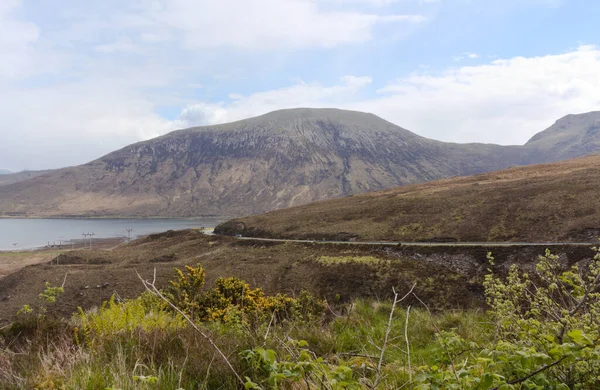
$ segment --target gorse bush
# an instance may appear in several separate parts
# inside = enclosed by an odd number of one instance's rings
[[[205,272],[199,264],[197,267],[185,266],[186,273],[176,268],[177,277],[165,291],[165,297],[195,321],[204,322],[218,321],[227,323],[251,325],[257,325],[266,321],[273,321],[278,324],[284,321],[300,320],[309,321],[320,317],[324,311],[326,303],[315,298],[307,292],[303,291],[297,299],[283,294],[278,294],[274,296],[266,296],[261,288],[252,289],[249,284],[235,277],[217,279],[212,289],[205,290]]]

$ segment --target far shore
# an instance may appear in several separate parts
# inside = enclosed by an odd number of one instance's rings
[[[42,246],[38,248],[9,251],[0,251],[0,279],[5,277],[27,266],[39,264],[48,263],[58,255],[74,250],[82,250],[89,249],[89,240],[78,239],[74,239],[61,245]],[[110,238],[98,238],[92,240],[92,250],[109,250],[127,241],[127,237],[114,237]]]
[[[51,216],[25,215],[9,215],[1,214],[0,219],[62,219],[85,220],[101,220],[105,219],[122,220],[181,220],[190,221],[206,219],[225,221],[235,218],[234,217],[213,215],[201,216],[178,217],[176,216],[80,216],[65,215]]]

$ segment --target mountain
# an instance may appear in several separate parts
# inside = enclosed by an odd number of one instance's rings
[[[12,173],[12,172],[8,170],[0,169],[0,175],[4,175]]]
[[[4,174],[0,173],[0,186],[4,185],[11,184],[27,180],[50,172],[53,170],[45,170],[41,171],[24,171],[16,173],[13,173],[9,171],[4,171]]]
[[[545,162],[556,161],[555,156],[560,156],[560,159],[565,159],[583,156],[600,152],[600,111],[578,115],[568,115],[560,119],[552,126],[546,130],[537,134],[528,141],[526,145],[532,155],[535,154],[538,162]]]
[[[600,236],[600,198],[597,193],[600,186],[600,155],[596,155],[554,163],[513,168],[474,176],[454,178],[325,201],[233,220],[220,225],[214,230],[218,233],[281,238],[384,240],[407,242],[416,241],[461,241],[470,242],[503,241],[528,242],[596,242]]]
[[[555,161],[572,156],[573,149],[551,154],[563,140],[555,141],[552,135],[544,135],[525,146],[503,146],[484,144],[457,144],[440,142],[422,137],[371,114],[333,109],[294,109],[278,111],[258,117],[223,125],[199,127],[176,131],[161,137],[131,145],[84,165],[51,171],[30,179],[0,186],[0,215],[50,216],[157,216],[246,215],[308,203],[318,200],[344,196],[447,177],[480,173],[536,161],[550,155]],[[580,129],[565,129],[568,140],[578,136]]]

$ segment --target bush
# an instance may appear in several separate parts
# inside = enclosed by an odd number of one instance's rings
[[[537,262],[535,275],[521,274],[516,266],[512,266],[506,279],[502,280],[489,272],[484,283],[491,316],[495,329],[494,341],[486,345],[481,346],[463,339],[451,332],[438,333],[440,353],[443,358],[441,364],[421,368],[416,380],[420,383],[419,389],[440,388],[475,388],[486,389],[494,387],[505,389],[519,388],[588,389],[600,389],[600,326],[598,322],[600,314],[600,252],[595,248],[597,253],[594,259],[586,265],[582,265],[563,270],[556,256],[547,251]],[[459,366],[456,361],[462,362]]]
[[[308,321],[320,318],[324,311],[326,303],[315,298],[306,291],[301,292],[299,298],[294,298],[281,293],[274,296],[266,296],[261,288],[252,289],[247,282],[234,277],[216,279],[213,289],[205,290],[205,272],[199,264],[197,267],[185,266],[186,272],[176,268],[178,278],[166,289],[165,296],[181,310],[190,316],[193,320],[203,322],[217,321],[234,324],[255,325],[266,322],[280,323],[284,321],[301,320]]]

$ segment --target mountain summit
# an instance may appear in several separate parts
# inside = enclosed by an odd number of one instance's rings
[[[600,111],[585,114],[575,115],[568,115],[560,119],[552,126],[546,130],[537,134],[529,140],[526,146],[541,153],[540,158],[542,162],[555,161],[553,156],[558,155],[563,159],[572,158],[600,152]]]
[[[544,150],[545,144],[531,142],[532,146],[502,146],[482,144],[460,144],[446,143],[424,138],[371,114],[333,109],[314,109],[302,108],[277,111],[258,117],[222,125],[199,127],[176,131],[161,137],[131,145],[84,165],[52,171],[24,181],[0,186],[0,215],[49,216],[184,216],[218,215],[239,216],[308,203],[317,200],[338,197],[452,176],[480,173],[533,161],[535,154]],[[553,159],[563,159],[562,155],[556,154]]]

